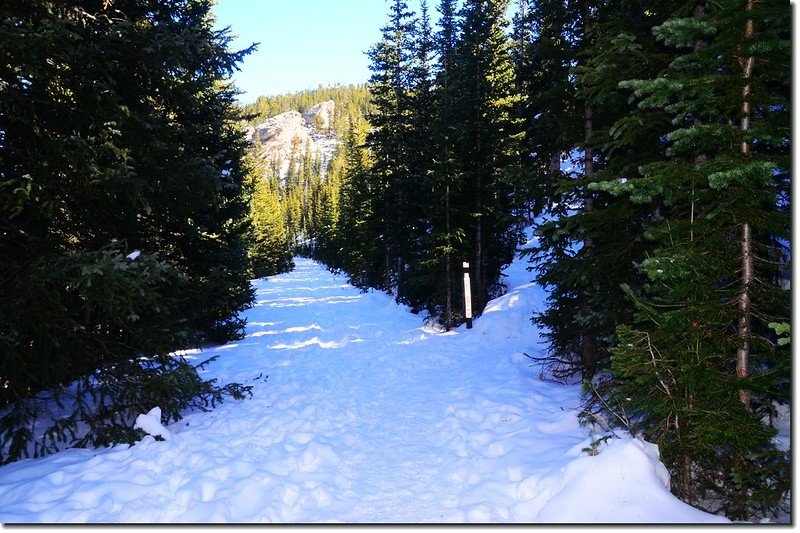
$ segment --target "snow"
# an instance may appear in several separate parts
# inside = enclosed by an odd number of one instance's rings
[[[544,292],[532,283],[524,262],[517,261],[506,270],[508,293],[491,302],[472,330],[438,331],[381,292],[361,293],[311,260],[297,259],[294,272],[254,282],[258,301],[248,313],[247,337],[227,345],[182,353],[189,361],[221,356],[207,367],[203,377],[252,385],[254,397],[240,402],[228,400],[212,412],[194,412],[166,428],[161,425],[158,406],[137,418],[137,425],[149,434],[133,446],[121,445],[99,450],[69,449],[44,458],[23,460],[0,468],[0,520],[4,523],[263,523],[422,523],[707,523],[727,521],[684,504],[668,492],[668,476],[654,445],[631,438],[606,439],[578,423],[580,387],[541,381],[539,368],[526,354],[541,354],[542,346],[529,316],[543,304]]]
[[[161,420],[161,411],[160,407],[155,407],[147,413],[138,415],[134,424],[134,429],[140,429],[149,435],[156,437],[157,436],[162,438],[165,440],[169,440],[173,437],[169,430],[162,425]]]

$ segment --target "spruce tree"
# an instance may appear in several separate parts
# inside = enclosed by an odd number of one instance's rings
[[[375,204],[376,192],[376,185],[372,175],[372,162],[366,142],[369,124],[365,121],[354,117],[344,143],[345,161],[340,197],[340,213],[337,228],[342,250],[340,259],[343,271],[347,274],[352,284],[364,290],[380,287],[383,280],[383,268],[385,257],[385,248],[380,237],[382,230],[380,204]]]
[[[489,299],[502,291],[500,273],[503,266],[510,263],[519,240],[519,228],[513,212],[520,202],[513,183],[519,172],[519,142],[522,134],[520,122],[515,115],[521,98],[517,90],[510,40],[506,32],[508,24],[505,16],[508,0],[471,0],[466,2],[460,13],[461,20],[460,37],[455,50],[455,71],[452,90],[455,97],[455,153],[461,181],[460,203],[465,210],[454,214],[458,219],[455,226],[463,229],[466,240],[466,255],[461,259],[470,262],[475,314],[479,314]]]
[[[341,214],[341,199],[342,177],[344,169],[344,151],[340,148],[330,162],[327,170],[325,183],[321,184],[319,192],[320,200],[320,209],[317,224],[317,230],[314,249],[314,258],[326,264],[330,270],[336,271],[341,267],[340,260],[341,237],[338,233],[338,225]]]
[[[652,31],[661,42],[681,53],[659,77],[622,84],[634,92],[641,110],[664,109],[671,115],[673,124],[662,159],[643,166],[641,175],[616,191],[639,205],[661,198],[660,217],[648,221],[645,234],[654,248],[639,264],[648,281],[641,291],[629,291],[638,311],[637,320],[618,327],[618,342],[612,357],[613,384],[607,389],[606,405],[623,405],[637,430],[659,446],[672,474],[674,492],[689,502],[739,520],[775,511],[788,488],[788,456],[774,447],[771,417],[776,402],[788,401],[789,356],[769,324],[789,323],[789,293],[778,283],[789,261],[783,243],[788,242],[789,131],[788,10],[777,2],[729,3],[688,4]]]
[[[253,227],[253,239],[249,249],[251,276],[255,278],[271,276],[290,271],[293,267],[292,255],[288,245],[283,208],[280,203],[280,191],[279,176],[270,173],[265,162],[251,153],[246,160],[251,166],[249,177],[252,194],[250,204],[250,216]]]
[[[516,31],[518,38],[531,37],[523,49],[518,48],[518,84],[525,93],[523,151],[528,156],[523,163],[529,175],[529,205],[535,215],[547,211],[550,219],[537,229],[539,245],[528,251],[537,267],[536,282],[549,287],[548,308],[533,320],[543,327],[549,353],[542,361],[556,379],[565,379],[581,371],[582,346],[588,339],[585,324],[579,319],[585,299],[584,294],[591,280],[584,272],[580,253],[583,243],[583,234],[574,217],[582,212],[584,188],[577,185],[583,177],[583,167],[578,160],[582,154],[580,146],[585,137],[582,126],[582,101],[578,98],[574,71],[582,45],[584,21],[578,2],[543,1],[533,4],[525,16],[518,15]]]
[[[407,224],[405,204],[409,199],[409,148],[406,140],[410,135],[409,106],[414,26],[412,14],[403,0],[394,0],[390,6],[389,22],[382,29],[382,39],[369,50],[371,76],[369,86],[375,111],[370,116],[371,129],[368,140],[374,161],[371,172],[374,182],[372,202],[380,203],[381,223],[383,230],[381,236],[384,252],[381,288],[391,292],[398,288],[398,279],[404,273],[408,244],[403,230]]]
[[[433,273],[439,272],[439,281],[433,294],[436,302],[430,312],[439,317],[443,326],[448,329],[460,323],[464,317],[459,278],[458,260],[466,256],[464,249],[464,230],[457,225],[455,217],[461,182],[455,156],[456,134],[456,49],[459,38],[459,28],[455,0],[441,0],[438,9],[440,17],[434,41],[438,63],[435,77],[434,98],[435,111],[432,132],[432,144],[436,150],[428,177],[431,187],[431,243],[426,251],[428,255],[424,265]]]
[[[245,147],[234,104],[234,90],[226,81],[246,52],[229,52],[230,34],[212,29],[209,1],[164,3],[132,0],[52,2],[43,0],[0,4],[0,72],[3,97],[0,101],[0,240],[2,299],[0,310],[1,389],[0,462],[65,446],[130,442],[139,437],[132,427],[134,416],[160,404],[165,422],[179,418],[182,410],[191,405],[206,406],[220,400],[226,391],[240,398],[244,390],[234,384],[222,389],[200,378],[195,367],[171,351],[237,335],[243,323],[235,316],[253,300],[247,274],[247,199],[242,158]],[[56,420],[43,434],[34,432],[36,416],[51,398],[68,405],[73,415]]]
[[[559,95],[571,94],[570,112],[561,114],[560,122],[572,124],[570,136],[562,131],[559,143],[552,145],[555,152],[545,148],[534,170],[537,181],[547,193],[540,198],[553,206],[548,210],[556,217],[539,227],[540,243],[531,250],[538,267],[537,280],[550,288],[548,309],[535,317],[549,343],[549,352],[542,360],[556,379],[579,375],[586,381],[608,367],[609,349],[614,343],[616,325],[631,318],[634,308],[621,288],[623,282],[636,289],[644,282],[633,262],[640,261],[648,249],[643,235],[645,222],[659,212],[658,201],[636,205],[623,196],[610,194],[638,176],[641,164],[660,158],[664,148],[661,139],[669,130],[669,117],[660,110],[641,111],[629,101],[629,92],[618,87],[619,82],[644,73],[656,76],[674,56],[657,44],[651,33],[652,26],[665,20],[675,6],[668,3],[614,1],[592,8],[581,2],[572,6],[581,16],[571,20],[566,6],[550,5],[544,18],[536,14],[548,4],[539,4],[531,14],[536,20],[533,43],[525,61],[533,67],[538,56],[562,57],[559,77],[550,82]],[[546,96],[533,94],[535,123],[557,115],[551,109],[565,109],[557,100],[548,106]],[[542,148],[556,132],[548,126],[543,132],[536,128],[530,129],[529,140],[540,139]],[[557,153],[572,153],[571,165],[559,170]],[[531,68],[527,75],[539,80],[552,69]],[[546,52],[556,45],[561,47],[560,56]],[[551,108],[543,113],[540,109],[541,104]],[[546,162],[556,154],[553,165]]]
[[[435,201],[437,184],[432,178],[434,162],[439,155],[439,148],[432,136],[436,120],[436,97],[434,87],[433,57],[435,44],[426,1],[422,1],[420,8],[420,15],[415,21],[412,45],[412,65],[409,82],[409,134],[405,141],[408,146],[408,173],[404,186],[406,199],[402,207],[404,224],[400,231],[404,234],[405,248],[405,270],[398,280],[398,299],[416,311],[427,310],[432,317],[437,315],[437,305],[442,303],[441,256],[436,246],[439,236],[433,226],[434,211],[438,206]]]

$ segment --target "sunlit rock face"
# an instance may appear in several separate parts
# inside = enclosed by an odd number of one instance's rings
[[[255,127],[251,140],[258,140],[261,144],[261,155],[269,159],[276,159],[287,160],[291,157],[293,152],[302,150],[311,139],[310,133],[301,114],[296,111],[290,111],[276,116]]]
[[[333,124],[335,109],[335,102],[332,100],[328,100],[314,106],[302,115],[307,126],[313,130],[323,132],[330,129]]]
[[[260,144],[259,155],[271,164],[279,168],[281,177],[285,177],[292,159],[303,158],[308,150],[312,157],[320,160],[323,174],[339,143],[331,130],[335,111],[335,103],[330,100],[315,105],[302,114],[297,111],[289,111],[273,117],[254,127],[249,128],[247,133],[250,141]]]

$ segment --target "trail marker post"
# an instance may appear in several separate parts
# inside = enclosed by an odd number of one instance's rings
[[[464,294],[464,306],[467,329],[472,329],[473,324],[472,317],[471,287],[469,271],[469,262],[463,262],[463,272]]]

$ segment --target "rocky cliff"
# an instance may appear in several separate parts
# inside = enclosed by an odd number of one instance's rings
[[[335,103],[331,100],[315,105],[302,114],[297,111],[289,111],[271,118],[260,124],[248,129],[247,134],[251,142],[260,142],[259,154],[263,159],[280,165],[281,179],[286,176],[292,157],[302,158],[308,147],[314,157],[321,159],[323,176],[328,163],[333,156],[339,143],[333,133],[332,128],[335,109]]]

